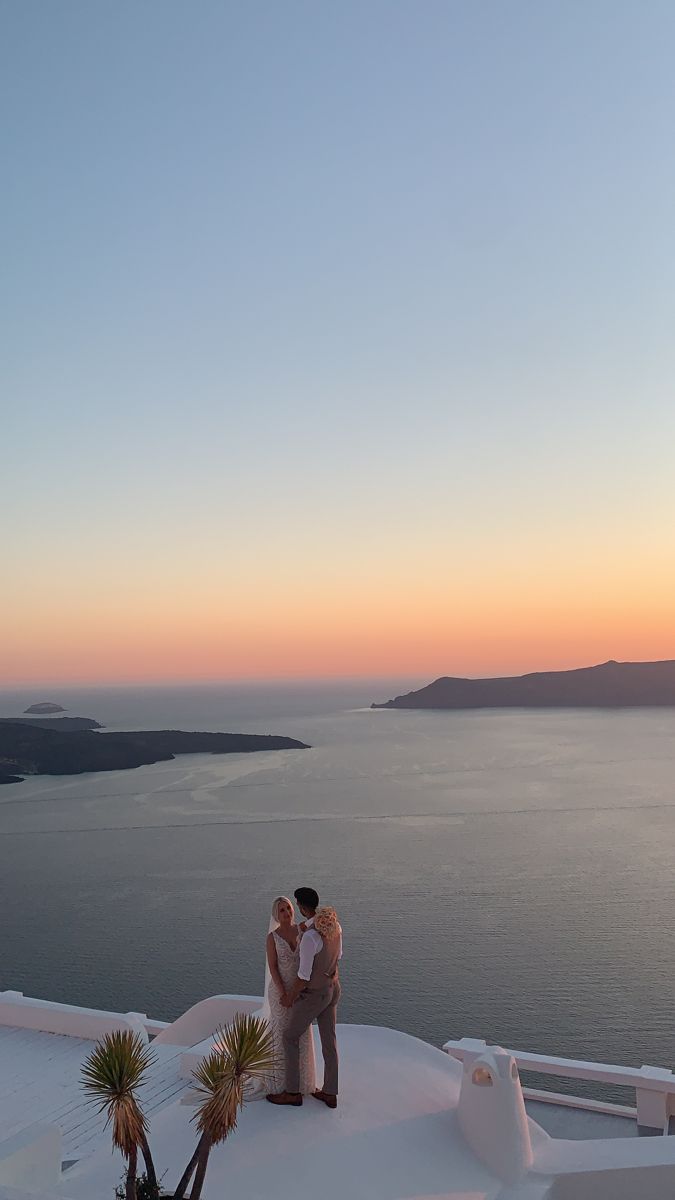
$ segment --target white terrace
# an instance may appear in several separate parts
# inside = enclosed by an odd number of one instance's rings
[[[675,1191],[675,1137],[667,1136],[671,1114],[675,1109],[675,1076],[657,1068],[634,1069],[502,1050],[471,1039],[447,1043],[442,1051],[404,1033],[376,1027],[340,1026],[342,1091],[336,1112],[308,1098],[301,1109],[279,1109],[251,1100],[231,1138],[212,1153],[204,1193],[206,1200],[286,1200],[319,1186],[322,1200],[586,1200],[656,1200]],[[25,998],[20,993],[0,992],[0,1200],[111,1200],[122,1173],[122,1161],[112,1151],[103,1120],[83,1098],[79,1078],[81,1064],[98,1038],[112,1029],[133,1028],[152,1041],[155,1059],[143,1097],[151,1123],[151,1143],[156,1164],[168,1187],[177,1180],[195,1145],[189,1077],[218,1027],[239,1011],[255,1011],[262,1003],[259,997],[216,996],[199,1003],[171,1025],[139,1015],[102,1012]],[[631,1108],[521,1089],[519,1068],[570,1078],[625,1085],[635,1090],[636,1106]],[[636,1137],[639,1131],[666,1136]]]

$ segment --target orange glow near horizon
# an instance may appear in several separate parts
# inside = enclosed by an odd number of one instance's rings
[[[248,604],[243,594],[174,595],[172,599],[111,595],[105,601],[93,596],[76,609],[55,601],[46,627],[43,605],[26,605],[12,616],[12,639],[0,650],[0,676],[3,686],[114,683],[172,683],[245,679],[356,677],[430,679],[442,674],[481,676],[578,667],[606,660],[648,660],[675,657],[675,630],[670,599],[674,592],[665,579],[649,596],[617,586],[610,597],[599,590],[543,579],[538,586],[505,582],[473,592],[470,580],[441,590],[434,584],[416,592],[412,588],[362,592],[356,586],[337,596],[328,588],[316,588],[299,602],[293,593],[271,597],[255,590]]]
[[[537,529],[512,529],[472,539],[456,531],[451,545],[420,538],[355,539],[347,546],[326,538],[312,558],[306,545],[241,549],[236,555],[216,555],[197,540],[182,547],[180,554],[162,553],[153,559],[142,550],[121,569],[112,556],[64,561],[62,548],[45,550],[30,585],[19,573],[9,580],[3,598],[0,686],[118,683],[170,683],[256,679],[351,677],[429,679],[445,674],[482,676],[579,667],[611,659],[640,661],[675,658],[675,559],[653,526],[642,527],[628,540],[625,523],[610,543],[587,529],[544,539]]]

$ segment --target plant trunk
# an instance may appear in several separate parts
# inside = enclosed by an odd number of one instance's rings
[[[193,1185],[191,1191],[190,1200],[200,1200],[202,1190],[212,1143],[210,1138],[203,1134],[198,1147],[198,1162]]]
[[[137,1200],[136,1176],[137,1168],[137,1147],[134,1146],[131,1150],[128,1157],[126,1181],[125,1194],[125,1200]]]
[[[184,1200],[185,1193],[196,1168],[199,1157],[201,1144],[205,1135],[202,1134],[195,1150],[174,1192],[174,1200]]]
[[[141,1143],[141,1149],[145,1166],[145,1171],[149,1186],[155,1199],[159,1200],[159,1189],[153,1160],[147,1139],[144,1134]]]

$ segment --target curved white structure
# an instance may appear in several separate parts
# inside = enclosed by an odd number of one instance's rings
[[[514,1058],[497,1047],[491,1047],[475,1057],[467,1056],[464,1062],[463,1075],[458,1107],[459,1126],[468,1144],[480,1160],[499,1178],[508,1183],[514,1183],[522,1179],[534,1163],[529,1124],[518,1071]]]
[[[193,1047],[213,1035],[217,1029],[230,1023],[238,1013],[246,1014],[255,1012],[261,1008],[263,998],[252,996],[224,994],[207,998],[196,1003],[180,1017],[161,1031],[155,1038],[155,1045],[163,1044],[187,1047]]]

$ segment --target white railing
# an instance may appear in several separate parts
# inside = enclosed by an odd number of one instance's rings
[[[143,1013],[119,1013],[76,1006],[24,996],[21,991],[0,991],[0,1025],[95,1040],[107,1033],[117,1030],[136,1029],[144,1037],[157,1035],[168,1027],[167,1023],[150,1019]]]
[[[675,1074],[668,1069],[644,1065],[638,1068],[525,1052],[509,1049],[505,1052],[514,1058],[519,1069],[571,1079],[629,1087],[635,1090],[636,1108],[558,1094],[537,1089],[522,1089],[525,1095],[536,1100],[618,1115],[635,1116],[639,1127],[668,1134],[670,1117],[675,1115]],[[463,1062],[479,1056],[486,1051],[487,1043],[480,1039],[465,1038],[446,1042],[442,1048],[445,1052]]]

